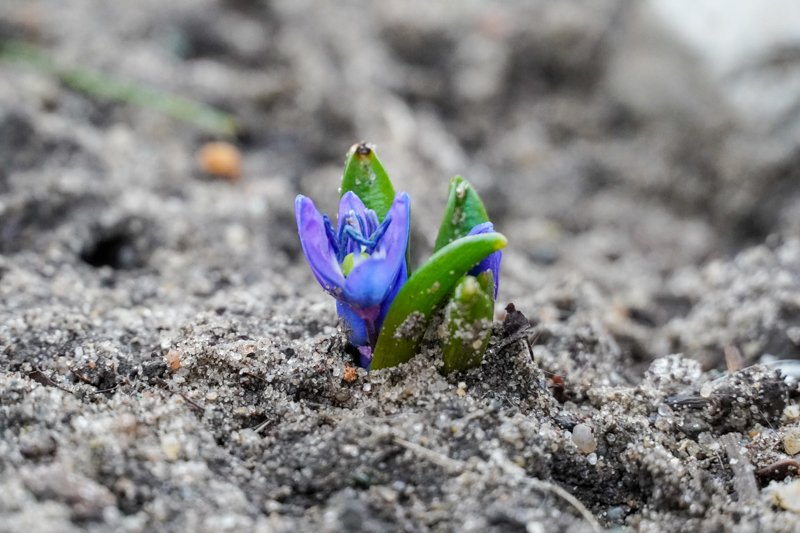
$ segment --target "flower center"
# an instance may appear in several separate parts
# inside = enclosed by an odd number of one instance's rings
[[[355,253],[351,253],[345,256],[341,264],[342,273],[346,277],[348,276],[355,266],[365,259],[369,257],[369,255],[362,252],[357,254]]]
[[[390,224],[391,218],[387,216],[382,223],[378,223],[377,215],[369,209],[364,217],[352,210],[339,221],[338,231],[335,231],[328,215],[324,216],[325,229],[328,237],[335,250],[338,262],[343,265],[343,272],[346,276],[359,261],[373,253]],[[345,267],[344,263],[350,256],[349,267]]]

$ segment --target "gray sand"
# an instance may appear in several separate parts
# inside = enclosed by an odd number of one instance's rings
[[[602,527],[636,531],[797,531],[800,527],[800,483],[792,453],[800,452],[800,390],[791,378],[800,343],[800,115],[764,112],[764,122],[747,121],[730,97],[731,90],[797,79],[800,65],[791,50],[744,62],[733,80],[712,74],[650,9],[622,0],[550,2],[328,2],[303,0],[53,1],[4,0],[0,8],[0,38],[34,41],[64,65],[78,65],[215,105],[239,117],[244,174],[235,184],[199,172],[194,153],[213,135],[148,109],[87,95],[28,65],[0,60],[0,532],[86,531],[592,531]],[[331,211],[345,151],[362,138],[374,142],[397,187],[412,194],[413,251],[418,261],[430,252],[451,175],[461,173],[474,183],[510,244],[505,254],[495,331],[484,365],[462,375],[440,376],[441,356],[432,345],[407,365],[344,379],[347,356],[332,300],[319,289],[302,257],[294,224],[293,195],[303,192]],[[509,301],[530,320],[530,328],[511,336],[501,326]]]

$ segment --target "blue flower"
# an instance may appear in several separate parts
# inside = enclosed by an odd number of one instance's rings
[[[406,252],[409,236],[410,213],[409,196],[405,193],[398,194],[382,223],[373,210],[367,208],[355,193],[347,192],[341,197],[336,228],[329,217],[320,213],[310,198],[300,195],[295,199],[296,219],[302,248],[313,273],[323,289],[337,299],[337,312],[347,326],[349,341],[359,349],[361,366],[368,368],[372,358],[372,351],[382,324],[390,305],[407,278]]]
[[[494,297],[496,300],[499,287],[499,272],[502,255],[502,251],[497,251],[488,256],[472,269],[468,275],[476,276],[488,270],[492,272],[494,283]],[[495,232],[492,222],[486,222],[474,226],[467,235],[472,235]]]

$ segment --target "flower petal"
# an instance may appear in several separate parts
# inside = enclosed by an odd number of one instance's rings
[[[352,213],[359,217],[362,224],[357,223],[353,226],[365,237],[369,238],[374,228],[370,227],[370,220],[377,219],[373,211],[365,207],[361,199],[353,191],[348,191],[342,197],[339,204],[337,219],[338,228],[341,229],[347,222],[347,217]],[[360,251],[360,245],[352,239],[347,241],[345,255]]]
[[[402,286],[404,285],[408,278],[408,271],[405,259],[402,266],[399,271],[391,289],[387,294],[381,305],[380,315],[377,320],[376,327],[377,331],[380,331],[384,320],[392,303]]]
[[[357,347],[367,345],[369,345],[369,337],[366,322],[348,305],[341,301],[337,300],[337,312],[339,316],[343,321],[347,332],[348,341]]]
[[[337,260],[335,251],[326,232],[323,217],[316,208],[312,200],[299,194],[295,201],[296,219],[302,248],[308,262],[317,280],[326,291],[337,297],[341,292],[345,280]]]
[[[502,251],[498,251],[491,254],[483,260],[470,271],[469,275],[477,276],[479,274],[491,269],[494,281],[494,298],[497,298],[499,286],[499,272],[502,255]],[[467,235],[473,235],[494,232],[493,224],[490,221],[474,226]]]
[[[387,215],[391,219],[386,230],[372,255],[354,267],[345,281],[343,299],[348,302],[359,307],[367,307],[381,304],[393,287],[400,268],[404,267],[406,250],[409,236],[409,219],[410,213],[409,198],[406,193],[401,193],[396,198]]]
[[[359,366],[368,370],[369,370],[373,357],[372,348],[369,346],[361,346],[357,348],[359,355]]]
[[[370,307],[378,305],[384,300],[390,288],[393,278],[397,275],[397,271],[392,269],[390,264],[385,259],[375,259],[371,257],[364,260],[355,267],[345,280],[344,289],[342,299],[356,307]]]
[[[400,193],[396,197],[386,216],[390,221],[388,226],[373,254],[381,258],[385,258],[390,264],[395,271],[405,260],[409,237],[410,225],[410,201],[407,193]]]
[[[341,197],[339,205],[337,222],[340,227],[343,223],[345,217],[352,211],[354,211],[356,215],[365,216],[366,210],[367,209],[359,197],[351,191],[348,191]]]

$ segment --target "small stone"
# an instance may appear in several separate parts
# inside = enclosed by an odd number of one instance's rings
[[[179,351],[174,349],[170,349],[167,353],[165,357],[166,361],[168,367],[171,372],[177,372],[181,367],[181,355]]]
[[[616,506],[614,507],[610,507],[606,513],[606,516],[609,521],[616,522],[622,520],[625,516],[627,511],[626,507],[620,506]]]
[[[787,406],[786,406],[783,412],[784,416],[789,420],[795,421],[800,418],[800,405],[796,404],[792,404]]]
[[[587,457],[587,463],[593,466],[597,464],[598,459],[597,454],[593,452],[594,453],[590,453]]]
[[[347,383],[352,383],[356,380],[358,376],[356,368],[348,365],[346,365],[343,372],[342,377],[343,381]]]
[[[398,498],[397,492],[388,487],[383,486],[379,486],[375,489],[378,494],[385,502],[390,503],[395,503]]]
[[[225,142],[208,142],[199,151],[197,155],[198,165],[203,172],[209,174],[227,179],[232,182],[238,181],[241,175],[242,165],[240,151],[232,144]]]
[[[54,455],[57,449],[57,443],[55,439],[49,432],[34,430],[33,432],[27,433],[20,436],[19,443],[19,449],[21,454],[28,459]]]
[[[587,454],[594,452],[598,447],[591,428],[585,424],[576,424],[572,431],[572,441],[582,453]]]
[[[794,455],[800,453],[800,428],[792,428],[787,430],[784,436],[783,442],[786,453],[790,455]]]
[[[181,444],[177,437],[173,435],[164,435],[161,439],[161,447],[165,456],[169,461],[173,461],[177,460],[181,452]]]
[[[787,510],[800,514],[800,480],[796,480],[786,484],[773,485],[771,493],[775,505]]]

